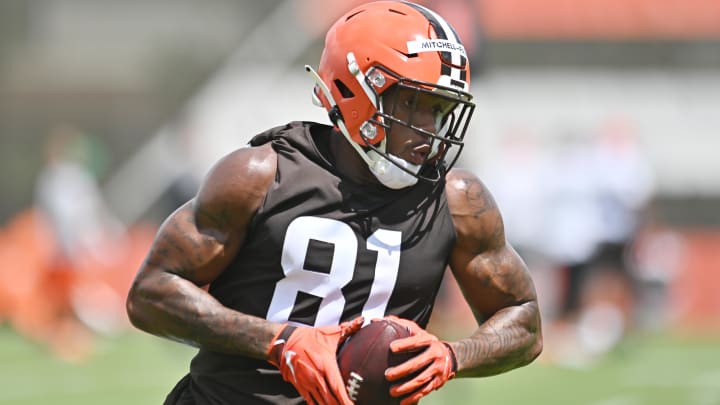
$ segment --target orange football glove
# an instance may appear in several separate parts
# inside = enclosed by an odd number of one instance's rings
[[[449,344],[440,340],[436,337],[423,329],[413,321],[392,316],[385,317],[400,324],[411,330],[412,336],[395,340],[390,344],[391,352],[419,352],[414,357],[401,364],[386,370],[385,375],[387,380],[391,382],[412,376],[409,380],[393,385],[390,390],[390,395],[394,397],[403,397],[399,405],[408,405],[417,403],[421,398],[438,389],[455,376],[457,369],[457,362],[455,353]]]
[[[298,327],[287,325],[274,337],[268,349],[268,361],[279,369],[284,380],[292,384],[309,404],[348,405],[353,404],[348,395],[337,364],[336,353],[339,345],[349,336],[361,328],[364,318],[360,317],[337,326],[317,327]]]

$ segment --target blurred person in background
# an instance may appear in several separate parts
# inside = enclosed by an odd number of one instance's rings
[[[548,142],[541,140],[538,133],[524,128],[514,128],[502,134],[498,151],[486,164],[487,181],[503,211],[508,239],[530,267],[536,284],[547,336],[545,358],[569,365],[583,365],[612,349],[634,324],[638,295],[633,258],[634,241],[644,224],[653,189],[652,171],[646,157],[642,153],[630,122],[617,118],[601,122],[597,130],[570,130]]]
[[[126,270],[127,266],[138,263],[138,247],[146,248],[139,237],[143,232],[129,231],[113,214],[106,204],[99,186],[98,177],[104,166],[102,147],[95,139],[71,125],[59,123],[49,131],[45,144],[45,163],[37,177],[35,185],[35,198],[33,206],[17,214],[4,231],[5,242],[0,257],[0,281],[4,287],[0,294],[5,297],[5,311],[14,328],[25,336],[47,345],[60,358],[70,361],[81,361],[93,353],[95,333],[113,333],[127,326],[123,296],[129,285],[132,274]]]
[[[402,400],[402,405],[413,404],[455,376],[472,377],[495,375],[530,363],[542,349],[540,317],[533,282],[523,261],[505,239],[502,218],[489,190],[471,173],[453,167],[474,108],[469,92],[469,62],[456,31],[439,15],[424,7],[408,2],[377,2],[360,5],[340,18],[329,30],[318,72],[307,66],[315,81],[314,100],[326,109],[334,126],[295,121],[255,136],[248,147],[231,152],[214,166],[195,197],[166,219],[128,295],[127,310],[134,325],[147,332],[199,347],[188,373],[168,395],[165,404],[352,403],[335,361],[339,343],[370,321],[388,316],[407,327],[413,336],[393,342],[392,351],[417,353],[409,360],[386,371],[385,377],[393,384],[389,394]],[[476,318],[476,329],[470,336],[447,343],[425,330],[442,278],[448,264]]]
[[[559,281],[565,286],[561,289],[556,322],[548,332],[550,344],[548,354],[561,362],[581,364],[607,352],[615,346],[632,326],[635,313],[636,290],[630,252],[652,194],[652,178],[649,164],[640,151],[629,124],[618,122],[603,124],[597,133],[572,132],[553,143],[547,181],[547,219],[541,249],[563,275]]]
[[[71,125],[62,123],[52,128],[47,136],[45,153],[46,161],[37,178],[35,190],[35,207],[55,242],[54,256],[46,271],[46,277],[52,280],[46,288],[37,290],[36,300],[47,299],[48,295],[55,297],[54,307],[61,322],[69,332],[67,337],[53,328],[51,323],[47,324],[50,341],[61,340],[56,346],[74,347],[78,360],[92,352],[92,334],[99,332],[112,332],[125,323],[117,304],[121,296],[110,285],[103,273],[116,271],[116,265],[124,261],[128,253],[127,228],[111,211],[104,200],[98,181],[106,165],[104,148],[98,139]]]
[[[117,242],[122,243],[126,228],[114,215],[107,206],[98,183],[98,175],[103,166],[102,162],[96,163],[99,153],[93,139],[76,128],[66,124],[60,124],[51,130],[46,145],[46,163],[37,178],[35,197],[35,205],[52,228],[58,244],[58,262],[67,262],[70,267],[79,267],[77,261],[90,254],[97,261],[112,260],[113,249],[107,249]]]
[[[35,182],[35,197],[33,206],[16,215],[4,231],[11,249],[0,256],[4,270],[0,271],[0,282],[10,287],[4,296],[9,297],[7,308],[8,317],[15,329],[31,339],[46,344],[58,357],[71,361],[81,361],[92,352],[92,330],[79,318],[75,287],[85,276],[80,274],[87,256],[105,260],[103,254],[106,247],[104,240],[112,235],[122,235],[124,228],[107,213],[93,171],[93,160],[99,156],[93,150],[90,138],[75,127],[65,124],[58,124],[49,130],[44,146],[45,160]],[[22,256],[12,255],[13,251],[22,252]],[[13,269],[12,273],[6,271],[7,267]]]
[[[578,308],[577,331],[580,343],[591,355],[604,353],[611,349],[634,324],[638,297],[637,273],[633,261],[636,238],[647,220],[648,210],[653,192],[653,177],[650,163],[641,150],[630,122],[620,119],[611,119],[602,124],[594,137],[592,154],[588,163],[592,170],[598,216],[600,225],[597,236],[597,245],[591,257],[576,270],[576,280],[571,279],[571,301],[566,308],[569,312]]]

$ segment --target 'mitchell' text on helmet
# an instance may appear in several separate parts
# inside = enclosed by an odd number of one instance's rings
[[[462,149],[464,136],[474,109],[469,88],[470,75],[468,58],[459,37],[450,24],[432,10],[410,2],[380,1],[358,6],[341,17],[328,31],[323,52],[317,73],[306,67],[314,75],[317,83],[314,92],[315,101],[327,110],[333,123],[348,139],[381,182],[393,188],[401,188],[413,184],[418,178],[433,181],[439,179],[442,172],[453,165]],[[402,89],[432,95],[451,107],[438,118],[434,133],[392,115],[392,108],[385,112],[382,100],[388,89]],[[399,163],[397,157],[387,155],[386,143],[392,125],[403,125],[429,137],[433,151],[420,169]],[[401,181],[390,180],[391,186],[382,179],[388,177],[388,172]],[[376,173],[381,165],[383,176]],[[391,173],[399,170],[397,177]]]

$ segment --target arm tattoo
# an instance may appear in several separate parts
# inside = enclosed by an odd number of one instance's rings
[[[535,327],[537,314],[537,304],[534,300],[515,307],[509,307],[499,311],[489,319],[470,337],[456,342],[455,348],[459,364],[461,365],[461,376],[488,376],[498,374],[528,364],[537,357],[542,343],[538,338],[539,330]]]
[[[538,356],[542,347],[539,313],[532,281],[523,262],[506,242],[502,217],[490,192],[480,180],[469,172],[460,171],[451,185],[453,215],[458,237],[451,265],[461,287],[480,325],[474,334],[467,338],[453,343],[457,356],[460,376],[484,376],[496,374],[525,365]]]
[[[458,180],[462,183],[462,188],[464,191],[464,197],[467,202],[467,205],[472,208],[473,212],[472,213],[473,217],[479,218],[488,211],[496,208],[493,200],[484,186],[476,178],[469,176],[465,176]]]

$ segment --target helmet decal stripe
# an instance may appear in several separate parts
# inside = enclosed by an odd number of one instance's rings
[[[462,55],[460,52],[449,52],[441,51],[440,53],[443,60],[450,62],[453,66],[447,66],[443,64],[441,74],[450,76],[451,80],[467,81],[465,68],[467,61],[462,43],[453,27],[443,18],[431,10],[420,5],[413,3],[404,1],[403,3],[419,11],[429,22],[435,31],[439,39],[446,40],[450,43],[457,44],[457,47],[463,49]],[[464,69],[455,68],[456,65]],[[448,73],[446,66],[450,70]]]
[[[448,65],[442,64],[441,69],[441,74],[444,75],[450,76],[451,74],[451,67]]]

